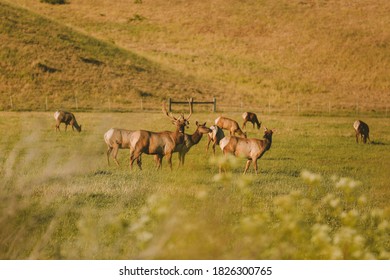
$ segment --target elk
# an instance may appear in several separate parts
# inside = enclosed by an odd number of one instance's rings
[[[210,128],[206,127],[206,122],[202,124],[198,123],[196,120],[196,124],[197,128],[195,132],[191,135],[192,134],[185,134],[184,137],[184,141],[182,144],[178,144],[175,148],[173,152],[178,152],[179,156],[179,166],[183,166],[184,165],[185,157],[186,155],[193,146],[199,143],[204,134],[207,134],[211,132]],[[158,162],[158,157],[156,154],[155,157],[156,162]]]
[[[154,155],[157,162],[157,169],[162,169],[162,159],[165,155],[170,168],[172,171],[172,154],[178,145],[183,144],[185,137],[185,129],[189,124],[189,120],[192,114],[191,105],[189,115],[185,118],[183,114],[178,118],[175,117],[167,112],[164,103],[163,110],[164,114],[169,118],[176,127],[176,131],[172,132],[170,131],[154,132],[143,130],[134,131],[131,137],[130,142],[131,149],[130,152],[130,168],[132,169],[133,162],[137,159],[138,161],[143,153],[151,155]],[[139,167],[142,171],[142,168],[139,164]]]
[[[252,161],[253,162],[256,175],[258,172],[257,160],[263,156],[265,152],[269,150],[272,144],[272,140],[273,130],[269,130],[265,127],[264,135],[262,140],[253,138],[243,138],[232,136],[223,138],[220,142],[220,147],[225,155],[230,154],[239,157],[243,157],[247,158],[247,162],[244,171],[245,175]]]
[[[54,113],[54,117],[56,121],[56,126],[55,124],[56,130],[60,131],[60,125],[61,123],[65,123],[65,131],[67,131],[67,126],[70,125],[72,126],[72,130],[74,130],[75,127],[78,132],[81,132],[81,125],[78,125],[78,124],[75,117],[73,113],[68,112],[59,110]]]
[[[112,128],[111,128],[104,134],[104,138],[105,142],[107,145],[107,153],[106,151],[108,165],[110,164],[109,159],[110,155],[112,156],[118,167],[119,165],[119,161],[118,163],[117,157],[118,149],[129,149],[131,150],[130,142],[134,131],[124,129]],[[138,166],[142,165],[141,160],[141,156],[137,161]]]
[[[247,136],[247,134],[241,130],[237,122],[234,120],[221,116],[215,120],[215,125],[223,129],[229,130],[231,136],[235,136],[236,132],[239,135],[244,137],[245,139]]]
[[[253,126],[254,129],[256,123],[257,126],[257,129],[260,129],[261,125],[261,121],[260,123],[259,121],[256,114],[251,112],[244,112],[242,116],[242,117],[244,120],[242,127],[244,129],[246,128],[246,124],[247,122],[251,122]]]
[[[371,143],[369,136],[369,129],[368,125],[364,122],[360,120],[356,120],[353,125],[354,128],[356,133],[356,143],[360,142],[359,141],[359,135],[361,139],[361,142],[365,143],[367,142],[367,138]]]
[[[215,154],[215,146],[218,145],[219,145],[221,138],[222,140],[225,136],[223,130],[216,125],[214,125],[210,127],[211,132],[208,133],[208,142],[206,150],[207,153],[211,142],[213,142],[213,147],[212,145],[213,151],[214,156]]]

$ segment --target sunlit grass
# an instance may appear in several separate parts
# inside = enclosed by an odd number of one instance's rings
[[[167,121],[161,121],[161,114],[151,114],[148,120],[141,114],[78,113],[77,118],[86,130],[79,133],[71,131],[56,133],[51,113],[3,113],[0,124],[4,135],[0,142],[1,157],[0,222],[0,257],[4,259],[249,259],[265,258],[278,259],[346,259],[388,258],[389,245],[385,237],[388,232],[388,178],[386,166],[389,161],[388,147],[390,140],[386,133],[389,129],[387,120],[374,118],[366,120],[371,126],[373,145],[356,144],[350,118],[268,116],[263,118],[263,125],[277,129],[272,147],[259,162],[259,175],[255,175],[252,168],[246,176],[242,175],[245,159],[233,159],[229,164],[227,173],[218,174],[221,152],[217,146],[216,157],[205,151],[206,142],[205,138],[187,154],[185,167],[179,169],[177,155],[173,157],[174,170],[170,171],[164,158],[162,171],[157,171],[151,156],[143,155],[143,171],[129,169],[128,150],[119,150],[119,160],[122,166],[107,165],[103,137],[104,132],[113,126],[131,129],[172,130],[173,126]],[[210,123],[218,115],[194,114],[192,118]],[[260,137],[261,132],[249,128],[249,137]],[[345,252],[345,244],[356,237]],[[193,124],[187,132],[192,134]],[[362,219],[356,220],[356,213]],[[354,192],[348,191],[351,185]]]

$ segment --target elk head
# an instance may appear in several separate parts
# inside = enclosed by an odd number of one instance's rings
[[[164,101],[163,103],[163,109],[162,107],[163,112],[172,122],[177,128],[180,133],[184,134],[184,130],[189,127],[189,120],[192,114],[192,108],[190,102],[189,104],[190,108],[190,112],[188,116],[186,117],[185,118],[183,112],[178,118],[174,117],[172,113],[170,112],[168,113],[166,109],[166,105]]]

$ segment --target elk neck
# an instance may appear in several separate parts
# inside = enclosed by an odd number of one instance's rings
[[[264,150],[269,150],[271,148],[272,142],[272,134],[265,134],[264,136],[264,140],[263,140],[265,144],[264,148],[266,149]]]

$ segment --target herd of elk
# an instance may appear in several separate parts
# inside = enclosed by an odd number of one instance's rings
[[[78,124],[75,117],[73,113],[68,112],[59,110],[54,113],[54,117],[56,121],[56,126],[55,124],[56,130],[60,131],[60,125],[61,123],[65,123],[65,131],[67,131],[67,126],[70,125],[71,125],[73,131],[75,127],[78,132],[81,132],[81,125],[78,125]]]
[[[109,129],[104,135],[104,140],[107,146],[107,163],[110,164],[110,155],[119,167],[119,162],[117,156],[119,149],[130,149],[130,170],[135,160],[142,171],[142,165],[141,154],[153,155],[157,165],[157,169],[162,169],[162,157],[166,157],[169,166],[172,171],[172,154],[177,152],[179,156],[179,166],[183,166],[186,155],[193,146],[199,143],[204,134],[208,134],[207,153],[210,143],[213,142],[213,152],[215,155],[215,146],[219,145],[224,155],[230,154],[239,157],[243,157],[247,158],[244,175],[248,170],[252,161],[253,162],[255,173],[258,174],[257,160],[263,156],[265,152],[269,150],[272,144],[272,137],[274,130],[269,130],[265,127],[263,139],[251,138],[247,138],[247,133],[242,131],[236,121],[232,119],[220,116],[215,120],[215,124],[208,128],[205,123],[201,124],[196,121],[197,128],[193,134],[186,134],[185,130],[189,125],[189,120],[192,114],[192,107],[190,103],[190,113],[186,118],[183,113],[178,117],[174,117],[172,114],[167,112],[165,103],[163,103],[163,112],[171,121],[176,127],[176,131],[169,131],[155,132],[144,130],[131,130],[115,128]],[[73,113],[58,110],[54,113],[56,131],[60,131],[60,124],[64,122],[66,131],[68,125],[80,132],[82,127],[77,122]],[[353,124],[356,134],[356,143],[358,143],[360,138],[363,143],[370,141],[368,124],[360,120],[356,120]],[[255,113],[249,112],[244,112],[242,116],[244,120],[242,127],[245,128],[247,122],[250,122],[259,129],[262,126]],[[229,136],[225,136],[223,129],[229,130]]]

